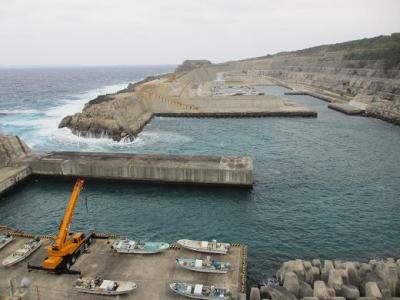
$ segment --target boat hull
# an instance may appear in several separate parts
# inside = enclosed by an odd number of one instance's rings
[[[0,244],[0,250],[4,248],[6,246],[13,241],[13,238],[11,237],[7,238],[6,239],[6,240],[1,243]]]
[[[177,294],[188,298],[194,299],[213,300],[228,300],[232,298],[229,296],[210,296],[200,295],[190,294],[183,292],[179,291],[175,288],[177,283],[171,283],[170,285],[170,289]]]
[[[201,260],[201,267],[197,265],[196,264],[196,260],[192,259],[177,258],[176,261],[177,266],[183,269],[184,269],[197,272],[206,273],[225,274],[230,271],[230,267],[226,267],[226,263],[222,262],[217,262],[217,263],[220,267],[221,268],[217,268],[214,264],[213,266],[214,261],[210,262],[210,263],[209,267],[208,265],[204,266]]]
[[[183,268],[184,269],[197,272],[208,273],[225,274],[229,271],[227,270],[216,270],[212,269],[198,268],[186,266],[179,265],[179,267]]]
[[[12,254],[4,259],[2,263],[3,266],[5,267],[9,267],[14,265],[24,260],[37,250],[40,248],[41,244],[40,240],[34,247],[27,252],[26,253],[25,255],[21,256],[13,256],[13,254]]]
[[[167,250],[171,246],[167,243],[161,242],[146,242],[139,246],[135,246],[137,245],[135,241],[129,241],[133,246],[128,247],[126,246],[127,244],[122,243],[118,241],[113,244],[113,248],[117,253],[128,254],[155,254],[163,252]],[[143,248],[138,248],[141,247]]]
[[[212,249],[206,248],[201,248],[203,247],[192,245],[197,241],[185,240],[179,240],[177,243],[182,247],[186,249],[194,251],[203,253],[218,254],[227,254],[229,249],[229,244],[223,244],[228,246],[228,248],[220,249],[210,248]]]
[[[100,295],[107,295],[111,296],[116,295],[121,295],[129,293],[135,290],[137,287],[136,283],[130,282],[126,282],[118,281],[118,284],[121,286],[116,290],[109,291],[97,288],[93,289],[86,288],[77,286],[75,286],[75,290],[81,293],[93,294]]]

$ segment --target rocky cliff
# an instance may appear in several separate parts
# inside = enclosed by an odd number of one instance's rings
[[[380,118],[400,125],[400,33],[396,33],[389,36],[385,36],[311,48],[294,52],[282,53],[243,61],[236,63],[236,67],[245,70],[252,70],[253,75],[271,77],[300,88],[304,86],[318,91],[331,93],[345,100],[355,99],[368,104],[366,115]]]

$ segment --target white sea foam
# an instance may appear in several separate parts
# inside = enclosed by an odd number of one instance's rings
[[[74,146],[83,150],[102,150],[104,146],[122,145],[122,142],[116,142],[111,139],[105,138],[99,138],[81,137],[73,134],[69,129],[65,128],[59,129],[58,126],[63,117],[76,113],[81,111],[86,103],[100,95],[114,93],[127,87],[128,83],[107,86],[75,95],[66,95],[66,99],[60,99],[60,105],[49,108],[43,111],[33,110],[11,110],[17,113],[24,114],[24,117],[12,117],[2,120],[2,125],[9,125],[17,127],[21,127],[21,132],[24,127],[36,129],[34,135],[28,136],[22,136],[30,147],[46,148],[45,144],[51,144],[55,143],[68,146]],[[43,115],[37,116],[29,116],[29,115],[40,113]]]
[[[24,109],[20,108],[22,109],[9,109],[11,110],[6,109],[0,110],[0,115],[13,115],[18,114],[16,115],[25,114],[32,114],[39,113],[39,111],[34,109]]]
[[[140,133],[136,139],[131,143],[135,145],[136,146],[141,146],[145,145],[148,146],[153,144],[157,144],[162,142],[165,143],[182,144],[189,143],[193,141],[194,140],[190,137],[173,132],[167,131],[153,131],[149,130],[151,131],[145,131]]]
[[[69,128],[58,128],[59,123],[63,117],[74,114],[81,111],[86,103],[100,95],[114,93],[126,87],[128,83],[124,83],[91,90],[87,92],[74,95],[66,95],[64,100],[60,98],[58,106],[51,107],[43,111],[33,110],[22,110],[24,115],[9,116],[1,120],[1,124],[19,128],[20,134],[22,138],[26,141],[28,145],[34,148],[47,150],[78,149],[85,151],[106,151],[113,147],[113,151],[126,151],[130,147],[139,148],[163,142],[178,144],[183,144],[192,142],[191,138],[174,132],[152,129],[140,133],[137,138],[132,141],[121,141],[117,142],[107,137],[95,137],[74,135]],[[28,128],[34,130],[27,132]],[[163,118],[165,121],[170,118]],[[58,147],[58,149],[53,148]]]

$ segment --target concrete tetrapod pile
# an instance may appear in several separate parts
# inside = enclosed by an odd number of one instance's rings
[[[298,259],[285,262],[276,273],[279,284],[279,286],[262,286],[258,288],[255,287],[251,289],[250,300],[270,299],[275,300],[294,300],[298,299],[309,300],[352,300],[393,299],[400,296],[400,259],[387,258],[386,260],[371,260],[367,262],[354,262],[335,260],[326,260],[322,263],[318,258],[311,261],[302,260]]]

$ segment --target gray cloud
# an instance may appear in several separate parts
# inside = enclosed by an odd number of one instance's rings
[[[0,65],[32,64],[143,64],[178,63],[187,58],[208,58],[215,62],[257,56],[287,50],[294,50],[320,44],[337,42],[400,31],[400,1],[396,0],[217,0],[149,0],[142,1],[123,0],[3,0],[0,6]]]

